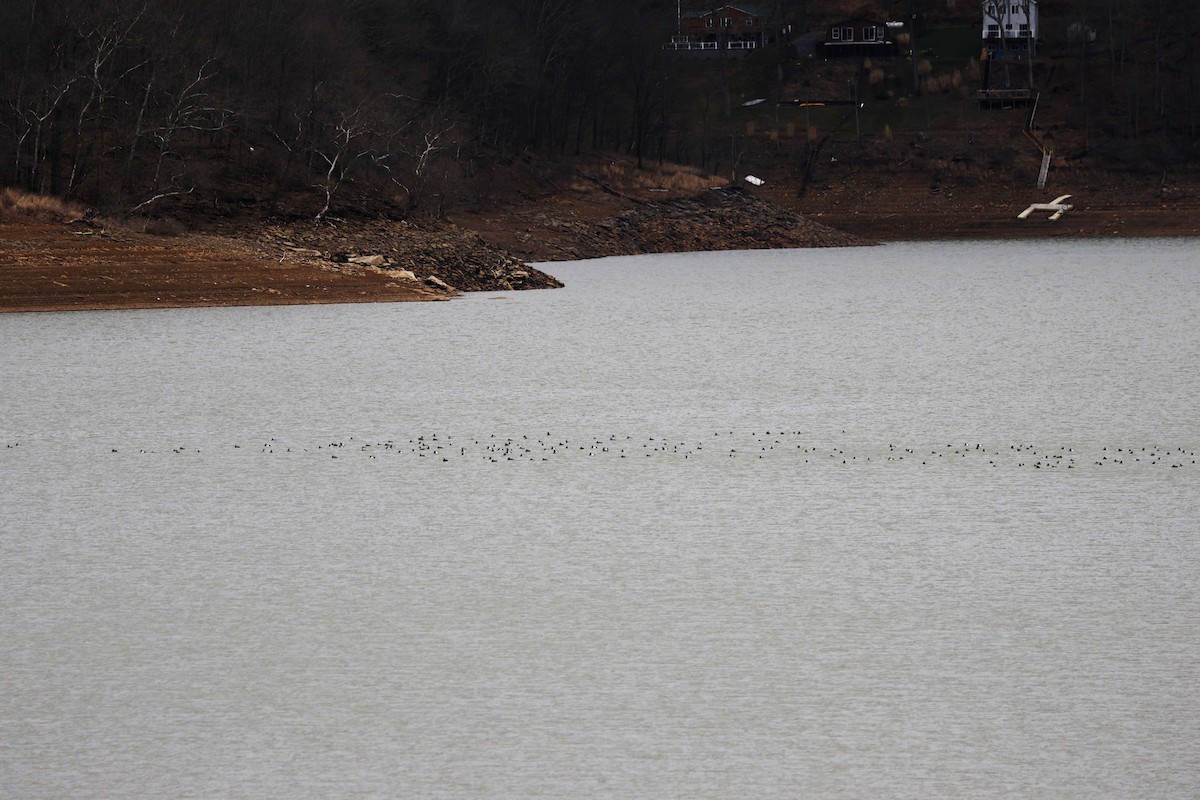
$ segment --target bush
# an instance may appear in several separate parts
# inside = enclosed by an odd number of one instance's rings
[[[0,192],[0,217],[9,219],[22,217],[36,219],[60,221],[83,217],[84,209],[80,206],[52,196],[34,194],[15,188],[9,187]]]

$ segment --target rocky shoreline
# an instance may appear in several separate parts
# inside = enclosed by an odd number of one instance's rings
[[[617,255],[778,248],[844,247],[873,244],[872,240],[823,225],[737,187],[726,186],[690,195],[653,200],[618,194],[614,213],[588,216],[571,209],[571,204],[539,206],[506,214],[503,225],[488,225],[489,217],[475,219],[473,224],[488,230],[488,236],[524,259],[536,261],[575,260]]]
[[[586,180],[556,183],[550,192],[509,194],[509,199],[459,212],[454,221],[415,222],[358,218],[319,223],[308,220],[225,221],[208,225],[203,233],[186,231],[184,223],[112,224],[96,218],[0,208],[0,312],[215,306],[447,300],[462,293],[562,287],[558,279],[531,264],[633,254],[748,249],[861,246],[875,243],[870,239],[1011,238],[1015,236],[1198,235],[1200,218],[1194,203],[1108,208],[1109,195],[1081,199],[1079,210],[1057,225],[1013,223],[1014,211],[1030,193],[989,190],[988,197],[930,195],[927,188],[846,196],[828,190],[820,203],[801,203],[732,186],[679,190],[611,184],[576,170]]]
[[[527,263],[643,253],[781,247],[824,247],[868,244],[868,240],[821,225],[739,189],[730,187],[658,200],[636,198],[605,187],[614,202],[589,215],[580,213],[577,197],[557,199],[526,208],[510,208],[474,229],[448,222],[357,220],[244,223],[223,222],[207,233],[185,232],[180,224],[115,225],[91,218],[58,219],[9,213],[0,222],[0,312],[401,301],[449,299],[463,292],[517,290],[562,287],[555,277]]]
[[[252,233],[259,245],[286,258],[373,269],[394,278],[420,281],[429,286],[446,291],[502,291],[561,287],[562,283],[550,275],[532,267],[506,251],[487,242],[477,234],[448,223],[416,223],[385,221],[342,221],[335,225],[310,222],[287,224],[271,223]]]

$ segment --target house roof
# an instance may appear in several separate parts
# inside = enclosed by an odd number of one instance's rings
[[[772,12],[768,9],[762,6],[738,3],[727,3],[706,11],[695,11],[685,12],[682,16],[685,18],[701,18],[716,14],[727,9],[731,9],[737,12],[751,16],[760,17],[768,17],[772,16]]]
[[[829,25],[830,28],[861,24],[872,24],[878,26],[884,26],[885,24],[883,20],[876,19],[860,16],[850,18],[838,21]]]

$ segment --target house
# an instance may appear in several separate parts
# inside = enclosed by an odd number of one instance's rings
[[[1038,0],[982,0],[982,35],[983,39],[981,88],[977,94],[982,108],[1036,107],[1037,93],[1034,88],[1033,59],[1039,32]],[[1007,62],[1011,55],[1026,62],[1028,73],[1023,77],[1014,75]]]
[[[823,49],[826,58],[837,57],[888,57],[896,54],[895,30],[881,21],[863,17],[857,17],[832,24],[827,30]]]
[[[990,53],[1018,52],[1022,53],[1034,51],[1039,35],[1039,17],[1038,0],[982,0],[982,37],[985,49]]]
[[[694,11],[682,13],[678,21],[679,32],[665,48],[671,50],[728,50],[749,51],[773,43],[778,35],[790,33],[790,26],[781,26],[771,10],[760,6],[744,4],[726,4],[709,11]]]

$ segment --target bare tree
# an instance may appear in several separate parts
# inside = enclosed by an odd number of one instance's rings
[[[44,191],[41,168],[44,157],[42,140],[48,120],[59,112],[67,95],[72,89],[77,79],[69,78],[59,85],[46,87],[28,106],[16,107],[15,112],[20,125],[15,129],[16,141],[13,168],[13,180],[18,183],[23,183],[30,189],[36,191]],[[24,144],[32,136],[28,168],[23,167]],[[28,176],[22,181],[23,174]]]
[[[1021,42],[1027,68],[1027,85],[1030,90],[1034,89],[1033,58],[1036,46],[1034,30],[1034,22],[1037,11],[1036,0],[984,0],[982,5],[984,30],[989,33],[994,30],[998,38],[998,48],[1007,51],[1009,43],[1017,41]],[[1016,22],[1018,26],[1017,36],[1009,35],[1015,20],[1025,20]]]
[[[351,170],[361,160],[372,154],[368,141],[372,132],[367,123],[364,105],[360,104],[353,111],[338,113],[336,118],[327,127],[321,140],[314,148],[313,152],[323,163],[325,167],[318,185],[323,194],[324,204],[315,217],[316,222],[325,220],[329,214],[334,197],[343,182],[349,179]]]
[[[408,157],[411,179],[406,183],[400,180],[394,181],[404,189],[409,198],[410,208],[414,210],[421,206],[431,194],[439,198],[438,217],[445,215],[446,186],[439,186],[432,193],[429,188],[436,180],[441,156],[449,150],[458,146],[455,136],[456,122],[450,118],[447,107],[438,106],[430,114],[423,116],[421,125],[407,124],[397,133],[401,135],[397,148]],[[447,176],[443,173],[440,179],[445,180]],[[407,140],[402,137],[408,132]]]
[[[119,50],[125,46],[133,36],[148,7],[144,3],[129,13],[123,13],[121,8],[109,9],[107,14],[98,15],[80,25],[78,29],[79,39],[87,54],[80,82],[87,86],[86,95],[79,105],[76,116],[74,150],[74,157],[65,192],[68,198],[75,193],[84,174],[89,167],[96,147],[96,136],[85,137],[84,128],[91,114],[99,116],[116,83],[140,67],[140,63],[115,74],[109,74],[109,68]]]
[[[150,192],[156,201],[182,192],[176,188],[163,193],[163,167],[169,156],[174,154],[172,148],[178,136],[185,132],[213,132],[221,130],[232,115],[232,111],[211,103],[208,93],[203,90],[215,73],[215,59],[209,58],[186,81],[178,91],[170,95],[167,112],[161,124],[153,131],[152,136],[157,145],[157,153],[154,170],[150,185]],[[176,186],[176,181],[183,175],[177,174],[168,179],[168,186]]]

